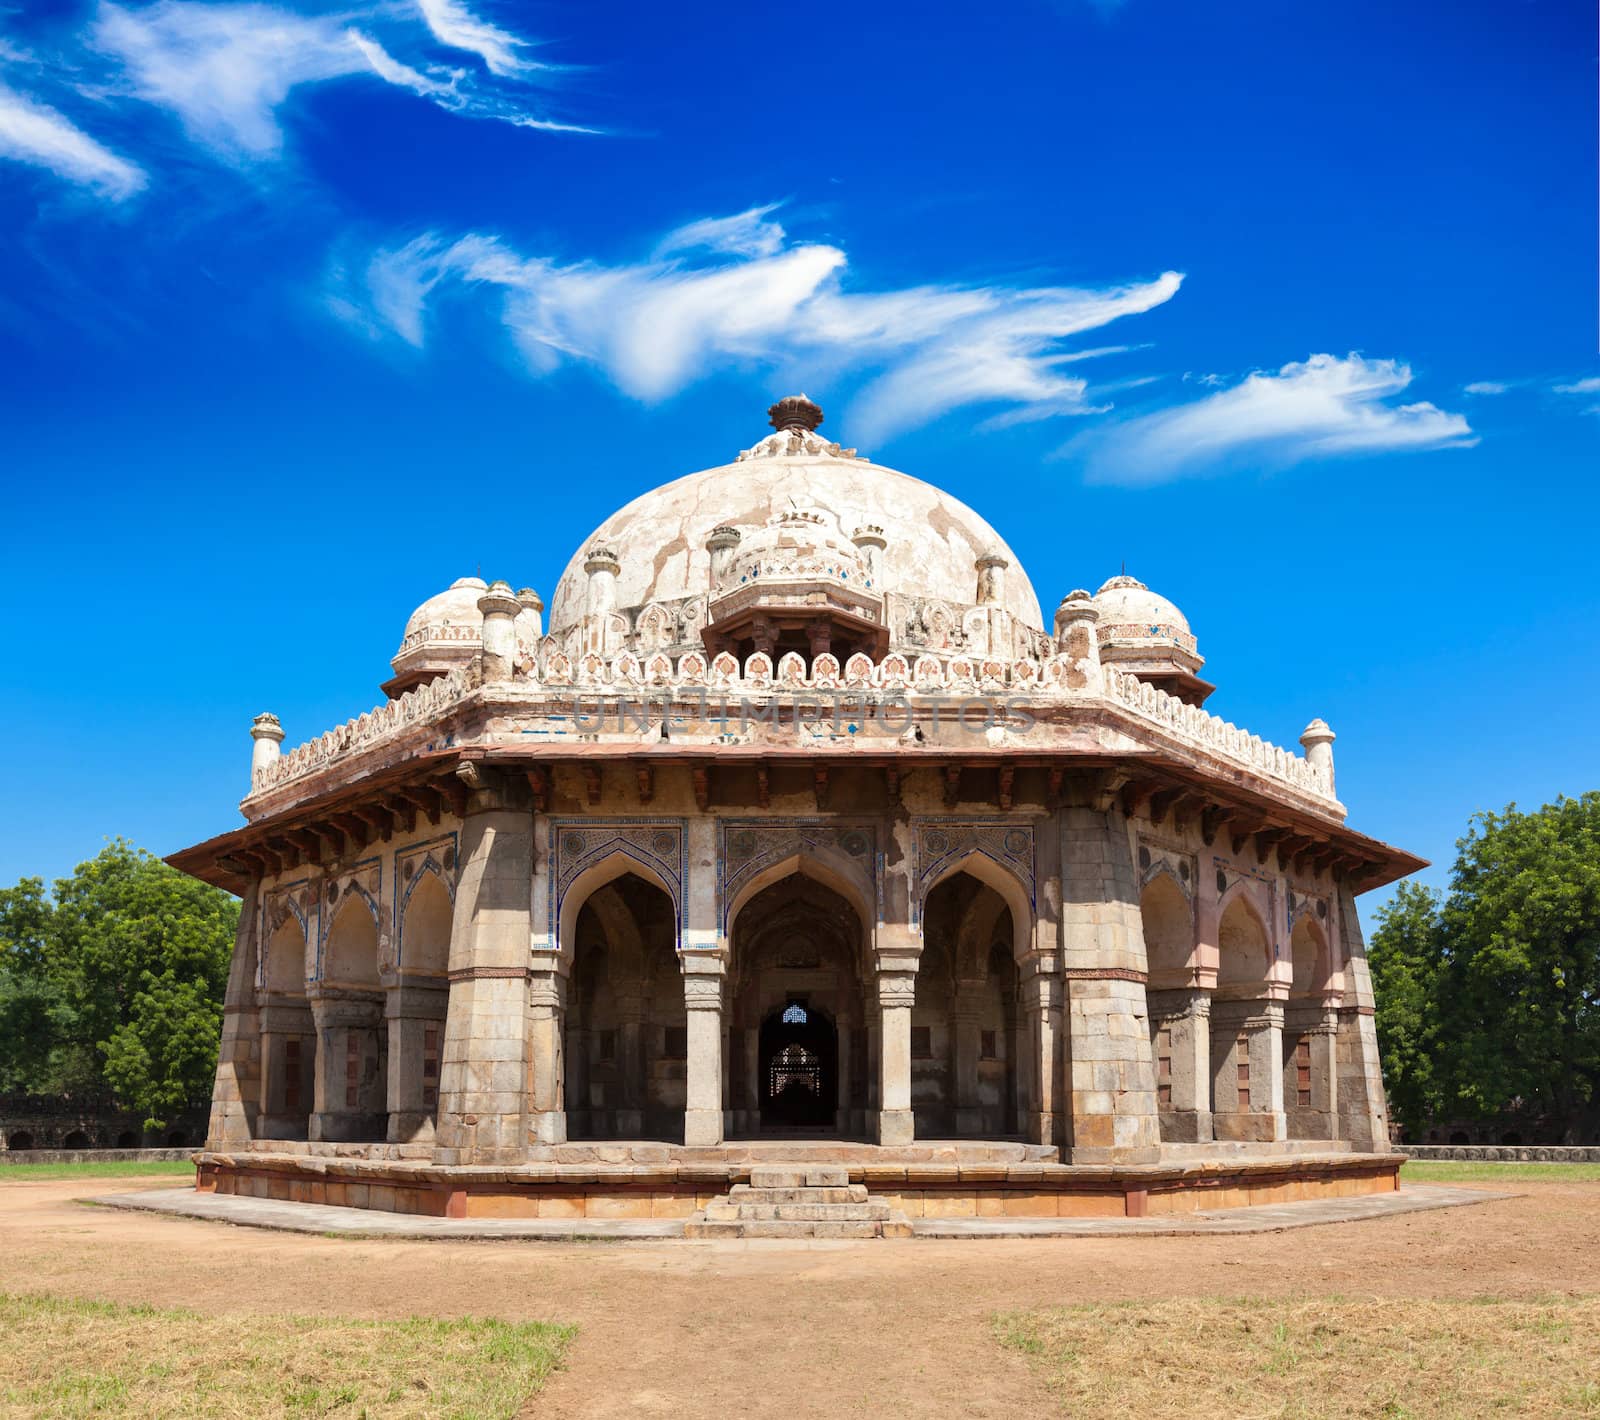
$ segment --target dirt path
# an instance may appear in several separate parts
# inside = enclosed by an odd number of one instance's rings
[[[993,1416],[1043,1413],[1051,1407],[1024,1359],[992,1343],[989,1319],[999,1310],[1055,1303],[1175,1295],[1525,1295],[1595,1289],[1600,1275],[1600,1184],[1526,1184],[1524,1197],[1467,1208],[1258,1236],[822,1244],[605,1244],[367,1242],[282,1234],[84,1207],[71,1200],[138,1186],[128,1180],[0,1184],[0,1287],[231,1311],[291,1311],[362,1316],[481,1314],[574,1321],[582,1328],[568,1368],[528,1413],[543,1416]]]

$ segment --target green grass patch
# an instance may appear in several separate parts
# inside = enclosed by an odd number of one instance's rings
[[[168,1175],[192,1178],[196,1169],[189,1160],[155,1160],[146,1162],[130,1161],[59,1163],[0,1163],[0,1180],[30,1180],[41,1181],[65,1179],[107,1177],[135,1177],[151,1175]]]
[[[1522,1180],[1543,1180],[1574,1183],[1600,1180],[1600,1164],[1591,1163],[1479,1162],[1437,1160],[1409,1160],[1402,1166],[1401,1177],[1403,1182],[1487,1182],[1512,1183]]]
[[[1202,1298],[1065,1307],[1001,1314],[992,1323],[999,1343],[1027,1355],[1045,1377],[1066,1415],[1180,1415],[1197,1420],[1237,1420],[1241,1417],[1406,1417],[1410,1420],[1470,1420],[1493,1415],[1600,1416],[1600,1297],[1351,1300],[1337,1296],[1278,1300]]]
[[[508,1420],[518,1414],[560,1364],[576,1328],[539,1322],[416,1318],[385,1322],[281,1315],[242,1317],[42,1296],[0,1294],[0,1415],[103,1416],[222,1420],[286,1416],[384,1417],[390,1420]]]

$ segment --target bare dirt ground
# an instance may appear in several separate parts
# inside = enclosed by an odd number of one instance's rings
[[[654,1244],[375,1242],[300,1236],[84,1207],[73,1200],[138,1187],[135,1180],[0,1183],[0,1289],[247,1313],[288,1312],[363,1317],[474,1315],[576,1322],[581,1329],[567,1366],[527,1412],[538,1417],[681,1416],[1008,1416],[1051,1413],[1056,1407],[1028,1358],[995,1344],[991,1321],[996,1312],[1076,1302],[1177,1296],[1524,1297],[1600,1291],[1600,1183],[1516,1183],[1521,1196],[1483,1205],[1265,1235],[945,1242]]]

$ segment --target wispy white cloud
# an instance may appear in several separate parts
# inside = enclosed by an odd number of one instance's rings
[[[433,63],[412,52],[398,58],[393,49],[400,40],[411,49],[426,30],[413,17],[409,29],[396,25],[393,5],[369,2],[338,14],[309,14],[265,3],[200,3],[196,0],[160,0],[139,8],[103,3],[90,30],[90,42],[117,67],[116,81],[127,94],[174,112],[193,141],[235,162],[253,162],[280,157],[286,141],[280,112],[298,87],[343,80],[374,79],[412,93],[454,113],[532,127],[578,132],[594,131],[554,121],[533,107],[524,91],[480,85],[465,69]],[[462,6],[444,3],[440,23],[460,38],[472,31],[472,17]],[[493,73],[523,77],[543,67],[520,61],[508,67],[497,62],[488,64]],[[479,41],[514,47],[524,42],[486,25]],[[423,7],[428,29],[437,35],[439,27]]]
[[[128,198],[146,186],[148,176],[138,165],[116,154],[71,122],[57,110],[0,84],[0,157],[43,168],[61,178],[116,202]]]
[[[416,0],[417,7],[430,31],[441,44],[478,55],[492,73],[504,77],[523,75],[548,67],[525,58],[521,52],[529,47],[528,42],[478,17],[457,0]]]
[[[443,295],[497,288],[500,317],[533,373],[547,373],[567,363],[585,363],[637,400],[657,401],[722,368],[754,362],[797,373],[849,369],[867,377],[848,419],[851,437],[881,439],[959,407],[980,404],[1010,406],[1033,417],[1090,412],[1085,381],[1061,368],[1089,354],[1064,347],[1068,339],[1171,300],[1183,278],[1172,271],[1147,282],[1099,288],[1016,288],[1004,286],[930,286],[863,292],[846,287],[847,256],[836,246],[791,241],[768,207],[687,224],[666,236],[647,260],[619,266],[524,256],[496,238],[473,234],[451,242],[432,235],[375,254],[367,265],[363,293],[334,289],[328,305],[346,318],[362,307],[410,344],[424,345],[430,309]]]
[[[1588,377],[1554,385],[1553,388],[1556,393],[1571,395],[1581,395],[1600,394],[1600,377]]]
[[[1474,396],[1497,396],[1507,393],[1511,388],[1511,383],[1500,381],[1474,381],[1463,386],[1463,393]]]
[[[1062,452],[1081,458],[1091,481],[1132,485],[1153,485],[1216,470],[1241,457],[1272,467],[1337,455],[1470,446],[1479,442],[1464,417],[1424,402],[1401,404],[1394,401],[1413,381],[1411,367],[1395,360],[1319,354],[1271,373],[1254,372],[1239,383],[1197,400],[1108,423],[1073,440]]]

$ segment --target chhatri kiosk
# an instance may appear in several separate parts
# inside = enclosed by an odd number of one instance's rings
[[[1048,619],[1004,541],[982,517],[943,492],[820,437],[821,409],[793,396],[770,409],[773,432],[729,462],[637,497],[580,544],[551,597],[466,577],[423,604],[407,621],[381,706],[285,754],[276,718],[257,717],[245,826],[173,856],[174,865],[242,896],[202,1189],[451,1216],[684,1217],[691,1231],[782,1229],[783,1212],[744,1207],[775,1181],[821,1188],[801,1231],[894,1231],[899,1217],[1138,1215],[1396,1188],[1356,894],[1416,870],[1420,860],[1346,828],[1327,725],[1313,720],[1294,754],[1210,714],[1197,639],[1177,607],[1126,574],[1065,596]]]

